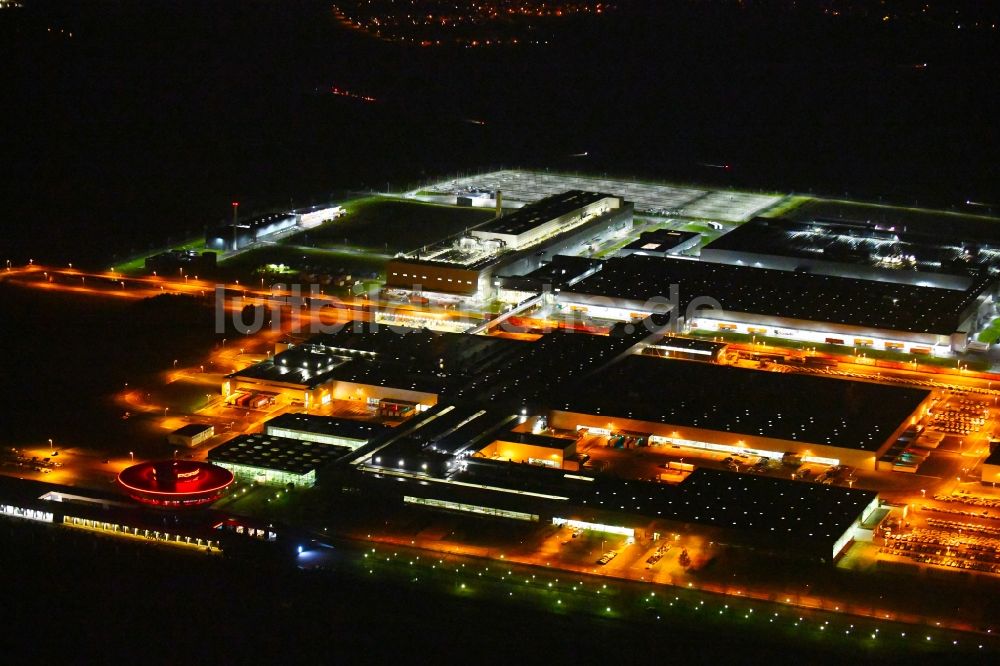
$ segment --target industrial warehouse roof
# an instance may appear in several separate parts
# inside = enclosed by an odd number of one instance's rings
[[[476,405],[445,406],[440,405],[426,412],[413,423],[415,427],[403,435],[394,439],[391,448],[380,451],[387,455],[391,452],[412,455],[425,451],[453,455],[466,449],[477,450],[496,439],[495,433],[512,425],[516,417],[501,410],[491,410],[482,408]]]
[[[547,403],[554,409],[613,418],[627,418],[653,423],[697,428],[875,452],[930,394],[927,390],[829,378],[806,374],[762,372],[704,363],[633,355],[581,381],[570,382],[557,389]]]
[[[478,403],[506,401],[510,403],[526,404],[549,395],[553,386],[565,382],[572,377],[579,377],[632,351],[644,340],[662,337],[655,331],[662,331],[668,322],[651,317],[638,324],[620,324],[615,326],[607,336],[578,334],[566,331],[553,331],[535,342],[522,344],[516,357],[491,371],[474,378],[454,393],[453,398],[474,400]]]
[[[251,366],[231,374],[229,377],[260,380],[270,382],[277,382],[313,388],[331,380],[335,369],[351,360],[350,358],[306,345],[290,348],[277,354],[273,358]]]
[[[436,332],[425,329],[402,328],[359,322],[355,322],[331,334],[319,334],[310,338],[307,344],[340,352],[367,352],[390,360],[405,361],[413,360],[436,365],[444,358],[446,365],[464,358],[475,357],[519,346],[519,343],[508,340],[446,332]]]
[[[834,543],[878,496],[872,491],[770,477],[698,468],[679,484],[665,484],[600,475],[585,481],[579,473],[569,474],[561,470],[472,457],[465,462],[465,470],[454,476],[464,485],[430,484],[425,487],[408,486],[397,491],[451,499],[495,507],[592,521],[633,525],[652,518],[735,531],[734,541],[804,551],[829,558]],[[394,467],[397,461],[390,460],[387,465]]]
[[[702,252],[717,250],[748,254],[745,263],[752,264],[754,254],[783,256],[809,260],[864,265],[887,270],[927,273],[942,273],[969,276],[1000,264],[995,248],[1000,247],[1000,235],[993,221],[951,220],[940,225],[922,227],[911,223],[894,225],[824,219],[796,220],[758,217],[721,236],[707,245]],[[952,233],[948,231],[955,224],[968,233]],[[890,258],[910,260],[894,262],[885,260]],[[976,240],[991,244],[980,247]]]
[[[559,288],[574,284],[602,267],[604,261],[597,259],[565,255],[555,255],[549,263],[524,275],[518,276],[500,276],[502,286],[510,288],[517,288],[522,285],[532,289],[540,290],[547,285],[554,288]]]
[[[209,462],[243,465],[298,474],[304,474],[319,468],[349,452],[350,448],[262,434],[250,434],[239,436],[211,450],[208,455]]]
[[[638,252],[647,251],[661,253],[669,251],[700,236],[698,232],[693,232],[665,229],[653,230],[655,231],[643,232],[637,239],[625,246],[622,250],[630,250]]]
[[[433,332],[425,329],[401,329],[380,325],[360,324],[348,326],[333,334],[323,334],[312,337],[305,343],[275,355],[274,359],[263,362],[232,374],[231,377],[288,383],[314,387],[333,381],[343,381],[439,394],[462,377],[478,375],[480,371],[525,344],[518,341],[450,333]]]
[[[985,282],[977,283],[968,292],[911,285],[678,259],[632,255],[628,257],[608,260],[603,269],[572,287],[573,294],[644,301],[657,297],[669,298],[671,285],[679,285],[680,307],[683,312],[692,300],[701,297],[714,298],[726,312],[745,313],[842,324],[878,329],[951,335],[960,325],[960,313],[972,304],[985,287]],[[573,297],[564,291],[562,297],[570,301]]]
[[[576,440],[565,437],[557,437],[526,432],[507,431],[492,438],[497,441],[519,443],[534,446],[555,449],[562,451],[576,443]]]
[[[699,468],[680,484],[674,485],[637,481],[606,481],[602,476],[596,479],[586,502],[607,510],[632,513],[653,517],[788,538],[792,537],[819,543],[829,543],[840,537],[876,497],[877,493],[865,490]]]
[[[384,424],[308,414],[286,413],[269,420],[264,424],[268,428],[279,428],[298,432],[333,436],[362,441],[367,441],[392,429]]]
[[[570,190],[540,200],[478,226],[472,229],[477,232],[511,235],[519,235],[559,217],[606,198],[612,195],[576,190]]]

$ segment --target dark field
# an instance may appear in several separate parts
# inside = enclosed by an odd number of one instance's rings
[[[189,298],[169,296],[139,301],[116,300],[108,297],[41,293],[34,289],[0,283],[0,310],[3,314],[3,324],[0,328],[0,374],[4,379],[3,429],[0,444],[17,446],[44,443],[48,437],[57,440],[63,448],[77,444],[101,446],[110,443],[128,441],[137,425],[121,419],[121,411],[112,401],[113,394],[123,390],[126,383],[136,386],[154,381],[151,376],[170,368],[175,358],[181,363],[196,363],[215,341],[212,307]]]

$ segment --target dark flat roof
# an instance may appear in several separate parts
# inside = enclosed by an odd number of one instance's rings
[[[233,373],[228,377],[234,377],[286,383],[310,387],[318,386],[330,380],[336,368],[352,360],[305,345],[300,345],[277,354],[273,358],[250,366],[242,370]]]
[[[491,439],[502,441],[518,443],[534,446],[563,450],[575,444],[575,440],[564,437],[557,437],[526,432],[520,432],[509,431],[499,434]]]
[[[809,374],[764,372],[690,361],[662,359],[632,354],[620,362],[579,381],[557,388],[548,403],[553,409],[721,431],[869,451],[876,451],[900,424],[907,419],[930,394],[927,390],[829,378]]]
[[[171,435],[178,435],[188,437],[194,437],[214,427],[212,425],[191,423],[193,424],[188,424],[172,432]]]
[[[285,413],[269,420],[265,423],[265,427],[281,428],[299,432],[343,437],[343,438],[367,441],[391,429],[389,426],[378,423],[309,414],[293,413]]]
[[[707,352],[713,355],[729,345],[726,343],[696,338],[667,336],[655,344],[696,352],[698,351]]]
[[[569,190],[540,200],[473,228],[477,232],[517,235],[524,233],[542,224],[613,195],[577,190]]]
[[[471,444],[476,451],[497,438],[493,434],[504,427],[509,427],[513,419],[511,414],[471,404],[436,408],[433,414],[425,415],[425,424],[399,440],[397,449],[401,451],[417,452],[426,449],[436,453],[454,454]]]
[[[514,351],[525,343],[497,338],[359,323],[346,326],[336,333],[315,335],[306,342],[275,355],[274,359],[262,362],[235,373],[229,376],[297,384],[312,387],[336,380],[433,393],[439,393],[468,376],[476,376],[481,368]]]
[[[960,315],[986,287],[988,280],[983,279],[966,291],[758,268],[680,259],[631,255],[606,261],[603,269],[572,287],[572,292],[583,295],[646,301],[654,297],[669,297],[671,285],[679,285],[680,307],[683,312],[692,299],[709,296],[719,302],[725,311],[782,317],[890,330],[951,335],[960,325]]]
[[[609,481],[597,476],[587,504],[595,504],[601,508],[684,522],[710,525],[721,528],[771,535],[785,539],[792,537],[810,542],[831,543],[843,534],[878,495],[872,491],[753,475],[698,468],[681,483],[676,485],[637,481]]]
[[[517,493],[433,484],[421,489],[410,487],[405,491],[524,511],[593,521],[636,525],[639,521],[660,519],[733,531],[736,541],[767,544],[776,549],[794,549],[829,558],[835,541],[845,533],[878,495],[873,491],[763,476],[698,468],[678,485],[636,480],[625,480],[606,475],[592,476],[590,481],[579,479],[580,474],[567,475],[566,471],[472,457],[467,460],[467,470],[455,477],[464,482],[521,492]],[[565,499],[548,499],[523,493],[537,493]]]
[[[949,225],[921,229],[910,224],[890,225],[842,220],[818,219],[793,220],[782,218],[764,218],[758,217],[715,239],[703,249],[788,257],[809,260],[868,266],[885,270],[915,271],[909,264],[893,269],[890,264],[878,262],[881,256],[915,256],[917,272],[970,276],[977,276],[999,263],[995,253],[987,244],[982,253],[971,235],[948,233]],[[1000,231],[996,222],[977,221],[961,224],[988,233],[988,242],[995,248],[1000,247]],[[748,255],[745,263],[752,264],[753,257]],[[972,254],[964,255],[965,247]]]
[[[1000,466],[1000,444],[994,446],[995,447],[990,455],[984,460],[984,464],[996,465]]]
[[[622,249],[638,251],[665,252],[691,240],[696,237],[700,237],[700,233],[676,230],[661,229],[653,231],[644,232],[634,241],[627,245]]]
[[[209,462],[237,464],[301,474],[317,469],[349,452],[350,448],[262,434],[250,434],[239,436],[210,450],[208,456]]]

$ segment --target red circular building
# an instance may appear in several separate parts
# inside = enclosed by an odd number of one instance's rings
[[[218,499],[224,489],[233,482],[234,477],[231,472],[219,466],[204,462],[185,460],[167,460],[142,463],[128,467],[118,475],[117,482],[133,499],[146,504],[166,508],[184,508],[208,504]]]

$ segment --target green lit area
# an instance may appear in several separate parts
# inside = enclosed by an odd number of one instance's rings
[[[972,636],[934,627],[913,626],[886,619],[845,615],[800,606],[795,598],[768,600],[745,598],[737,587],[724,594],[687,587],[665,587],[565,571],[556,571],[495,560],[487,561],[381,544],[354,555],[349,569],[356,575],[384,583],[392,583],[420,589],[424,593],[475,599],[589,619],[599,619],[661,625],[664,631],[724,632],[734,638],[765,637],[792,650],[798,647],[875,655],[940,653],[975,654],[993,647],[993,637]]]
[[[985,329],[981,331],[977,337],[978,341],[990,344],[993,344],[1000,340],[1000,318],[993,320]]]

